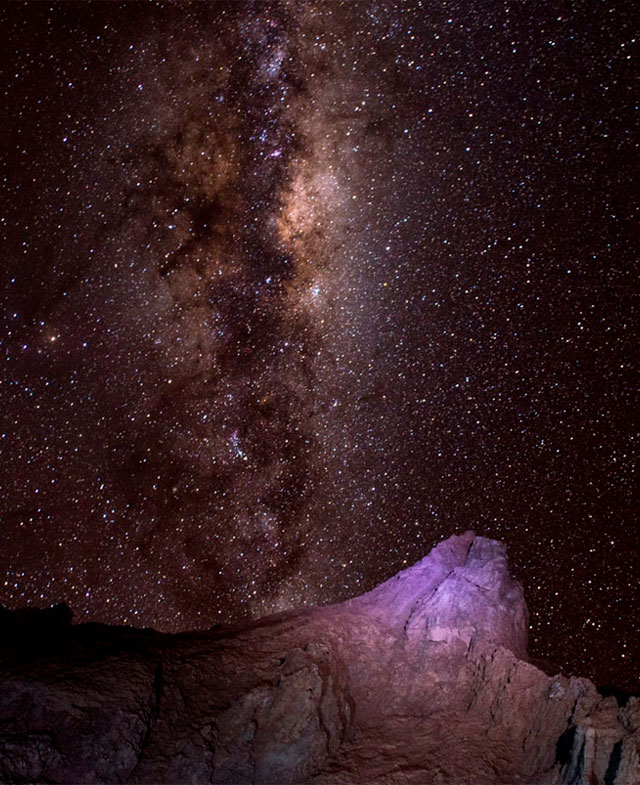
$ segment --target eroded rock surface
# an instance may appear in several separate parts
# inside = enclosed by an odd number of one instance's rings
[[[640,782],[640,700],[631,697],[623,707],[613,697],[603,698],[589,680],[547,675],[526,660],[527,611],[521,588],[508,574],[504,545],[469,533],[440,543],[425,559],[363,596],[339,605],[282,614],[239,627],[171,636],[147,631],[91,625],[70,626],[65,608],[39,614],[0,614],[0,781],[58,783],[317,783],[413,783],[569,785],[633,785]]]

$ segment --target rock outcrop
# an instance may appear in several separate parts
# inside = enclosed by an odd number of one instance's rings
[[[433,549],[424,559],[369,592],[344,604],[373,616],[405,638],[414,642],[446,642],[460,639],[469,644],[473,641],[482,640],[507,648],[520,657],[527,658],[528,614],[522,588],[509,574],[504,544],[468,533],[450,538]]]
[[[281,614],[240,626],[171,636],[150,631],[92,625],[70,626],[65,606],[39,614],[0,614],[0,781],[56,783],[314,783],[318,785],[361,783],[579,785],[632,785],[640,782],[640,700],[632,697],[621,707],[614,697],[603,698],[589,680],[546,674],[526,660],[527,613],[521,587],[509,576],[503,544],[468,533],[441,543],[426,558],[363,596],[338,605]]]

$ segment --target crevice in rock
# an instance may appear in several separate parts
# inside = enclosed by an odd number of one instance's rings
[[[469,544],[467,548],[464,561],[463,566],[466,566],[469,556],[471,550],[473,546],[476,539],[475,535]]]
[[[163,663],[160,659],[156,664],[152,688],[153,690],[149,707],[149,713],[146,719],[146,727],[137,752],[137,759],[136,764],[130,775],[133,776],[142,763],[146,751],[149,745],[151,735],[160,713],[160,706],[164,685]]]
[[[406,639],[408,631],[411,622],[420,609],[427,605],[436,594],[449,577],[453,574],[454,570],[448,571],[442,579],[426,598],[422,596],[417,599],[412,605],[407,618],[403,626],[403,634]]]
[[[612,749],[607,769],[604,778],[604,785],[616,785],[616,778],[621,762],[623,741],[621,740],[615,743]]]
[[[577,733],[577,726],[571,726],[564,731],[558,739],[556,746],[556,752],[555,763],[559,764],[562,767],[568,766],[571,761],[571,757]]]
[[[473,581],[465,576],[461,576],[464,581],[477,588],[484,592],[488,592],[489,591],[486,587],[482,586],[474,581]]]

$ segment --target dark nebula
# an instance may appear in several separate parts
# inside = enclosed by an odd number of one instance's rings
[[[437,540],[468,528],[505,541],[531,611],[531,652],[604,684],[638,688],[638,535],[633,513],[635,292],[638,144],[633,7],[623,1],[550,4],[311,0],[245,3],[10,3],[1,7],[3,114],[0,296],[4,361],[1,389],[1,603],[13,607],[68,601],[76,618],[178,631],[357,595],[426,554]]]

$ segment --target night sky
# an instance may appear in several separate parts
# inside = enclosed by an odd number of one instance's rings
[[[636,344],[632,298],[636,285],[633,229],[640,201],[634,177],[638,150],[633,4],[625,0],[544,3],[420,0],[255,2],[2,4],[2,88],[0,316],[3,366],[0,389],[0,602],[11,607],[68,602],[78,622],[91,620],[177,631],[356,596],[422,557],[442,538],[469,529],[507,542],[513,574],[523,583],[531,614],[531,653],[602,683],[638,690],[638,533],[632,497]]]

